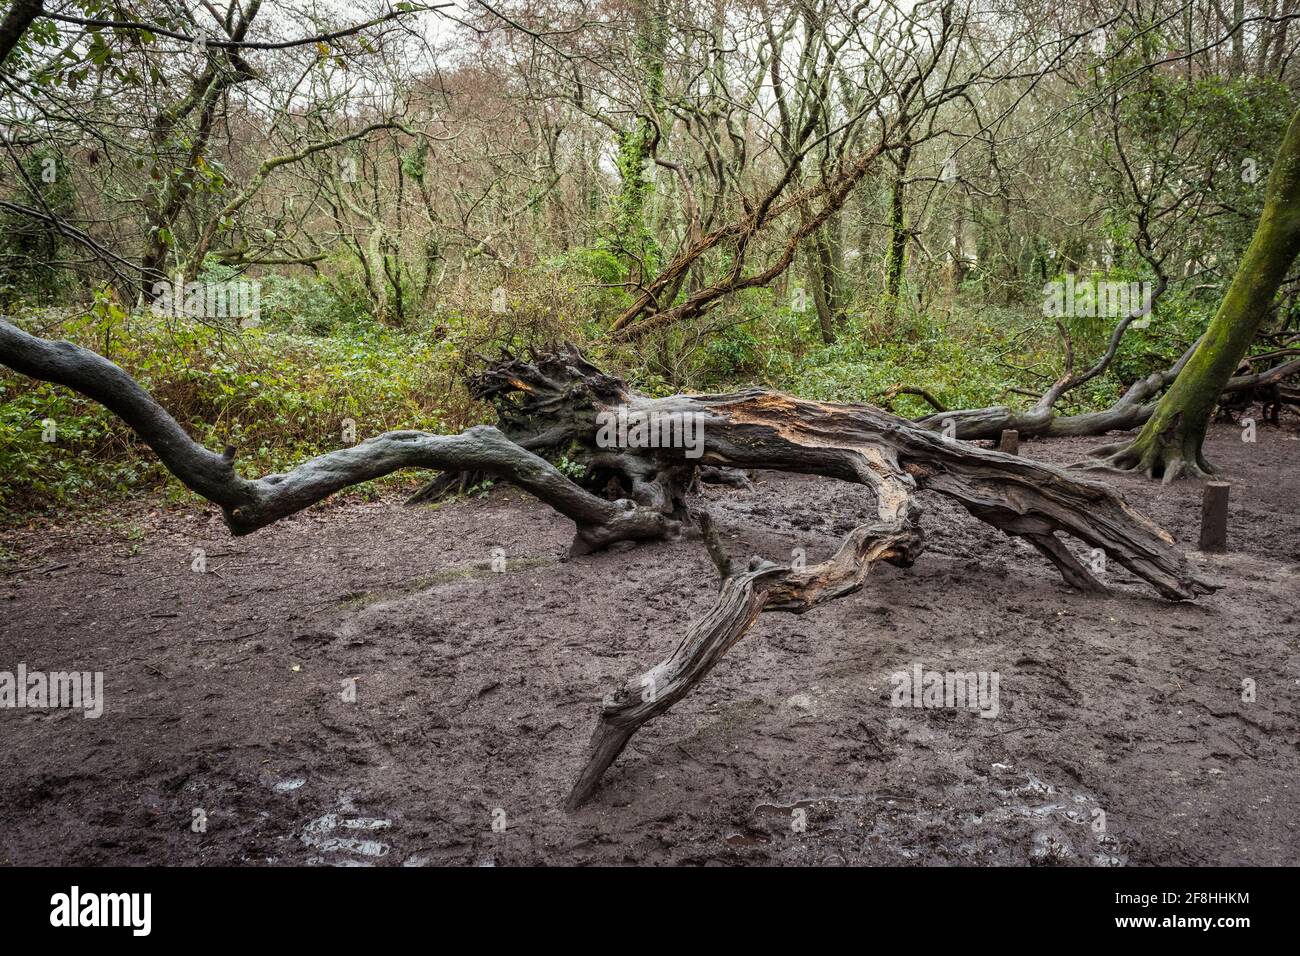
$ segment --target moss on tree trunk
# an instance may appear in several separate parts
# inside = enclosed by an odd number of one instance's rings
[[[896,307],[906,266],[907,234],[905,215],[905,179],[911,156],[911,144],[904,144],[896,161],[896,175],[892,185],[890,223],[891,229],[887,269],[887,300],[892,308]]]
[[[1108,456],[1105,463],[1115,468],[1136,471],[1168,482],[1184,474],[1202,478],[1212,470],[1203,457],[1202,448],[1208,425],[1222,393],[1254,339],[1287,272],[1300,249],[1300,111],[1292,119],[1272,169],[1267,186],[1263,211],[1251,242],[1239,264],[1233,280],[1201,342],[1138,436],[1130,442],[1098,449],[1093,455]]]
[[[631,129],[616,134],[617,150],[615,158],[621,184],[613,202],[611,238],[616,252],[626,259],[628,281],[636,284],[645,282],[659,271],[659,249],[653,233],[646,223],[646,204],[653,187],[648,168],[660,130],[649,115],[638,114]],[[647,0],[638,8],[639,22],[635,43],[646,81],[646,106],[650,114],[657,116],[664,105],[664,81],[668,35],[665,12],[661,0]]]

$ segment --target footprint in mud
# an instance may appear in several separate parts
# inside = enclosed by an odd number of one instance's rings
[[[390,854],[391,845],[378,838],[394,824],[388,819],[358,815],[350,794],[340,794],[336,809],[315,818],[303,826],[300,836],[302,843],[323,855],[310,857],[306,862],[310,865],[355,866],[368,866]]]
[[[994,791],[1003,801],[1003,805],[990,812],[971,817],[968,822],[975,824],[1004,823],[1016,820],[1030,821],[1035,827],[1030,840],[1029,857],[1031,862],[1042,864],[1063,864],[1086,863],[1097,866],[1114,867],[1127,865],[1127,857],[1122,853],[1120,840],[1108,829],[1106,814],[1099,801],[1088,793],[1056,787],[1042,780],[1031,772],[1025,772],[1025,782]],[[993,764],[994,775],[1020,777],[1007,765]]]
[[[390,849],[389,845],[378,840],[360,838],[364,833],[388,829],[392,825],[390,820],[375,818],[340,818],[338,814],[331,812],[318,817],[304,826],[301,837],[305,844],[324,853],[349,853],[362,859],[354,859],[346,857],[335,861],[327,861],[322,857],[313,857],[308,863],[322,863],[331,862],[335,865],[366,865],[368,861],[386,856]]]
[[[809,821],[832,817],[846,806],[851,809],[863,804],[866,798],[860,794],[850,794],[802,798],[797,798],[787,803],[769,802],[756,803],[741,829],[726,834],[724,841],[728,846],[736,848],[759,847],[775,843],[790,835],[797,837],[808,831],[809,826],[814,825],[822,834],[828,831],[827,825],[821,822],[814,824]],[[836,858],[842,865],[845,859],[837,854]],[[834,860],[822,859],[821,863],[834,863]]]

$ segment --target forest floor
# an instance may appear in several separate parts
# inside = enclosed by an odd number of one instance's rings
[[[698,538],[567,560],[572,524],[513,488],[437,507],[403,508],[397,498],[321,506],[246,538],[230,539],[215,510],[140,503],[0,534],[0,671],[104,671],[104,715],[93,720],[74,710],[0,709],[0,864],[900,864],[1295,864],[1300,831],[1300,429],[1294,419],[1244,444],[1237,426],[1216,425],[1206,452],[1232,483],[1230,554],[1195,553],[1201,486],[1117,479],[1129,501],[1166,527],[1221,591],[1192,603],[1167,603],[1119,568],[1105,575],[1114,592],[1102,597],[1073,593],[1038,555],[932,495],[922,495],[929,548],[911,570],[879,566],[861,592],[801,616],[767,614],[685,701],[637,735],[589,804],[571,816],[558,808],[580,766],[602,694],[666,655],[716,595],[717,576]],[[868,490],[832,481],[760,472],[752,489],[706,489],[709,508],[734,554],[818,560],[875,507]],[[891,707],[894,672],[924,670],[997,672],[1000,690],[996,719],[965,710]],[[1025,442],[1021,453],[1056,464],[1078,460],[1094,439]],[[194,548],[206,551],[206,574],[191,571]]]

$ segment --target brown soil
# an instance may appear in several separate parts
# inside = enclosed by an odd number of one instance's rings
[[[229,539],[215,512],[125,505],[93,522],[5,532],[0,580],[0,670],[103,670],[107,709],[97,721],[71,711],[0,710],[0,864],[873,863],[1294,864],[1300,836],[1300,620],[1300,439],[1294,426],[1261,429],[1256,445],[1217,425],[1207,452],[1233,484],[1230,554],[1194,553],[1201,487],[1119,479],[1129,500],[1171,531],[1222,590],[1195,603],[1169,604],[1116,568],[1109,597],[1074,594],[1035,553],[927,494],[928,550],[910,571],[881,566],[862,592],[801,617],[767,614],[693,694],[635,738],[590,805],[570,817],[557,808],[579,767],[601,695],[668,653],[716,591],[716,575],[698,539],[565,560],[572,525],[513,489],[436,508],[405,509],[395,500],[320,507],[246,539]],[[869,491],[831,481],[762,473],[752,490],[708,489],[711,511],[735,553],[787,560],[795,547],[818,561],[873,507]],[[891,708],[892,674],[918,663],[927,669],[999,672],[1001,716],[986,720],[969,711]],[[1095,440],[1025,443],[1023,454],[1056,463],[1077,460]],[[193,548],[206,549],[208,574],[191,571]],[[1257,682],[1255,702],[1242,701],[1244,678]],[[507,558],[504,574],[491,570],[495,548]],[[356,702],[342,700],[346,680],[355,678]],[[197,809],[207,818],[206,833],[191,828]]]

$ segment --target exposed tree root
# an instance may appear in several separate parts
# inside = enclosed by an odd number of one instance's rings
[[[1166,485],[1181,477],[1207,479],[1213,476],[1214,470],[1204,458],[1198,442],[1180,442],[1176,437],[1162,433],[1149,439],[1140,439],[1106,445],[1089,451],[1090,457],[1097,460],[1086,460],[1073,466],[1082,469],[1124,474],[1139,474],[1150,480],[1159,480]]]
[[[1141,434],[1130,440],[1105,445],[1088,451],[1089,459],[1072,466],[1080,469],[1139,475],[1168,484],[1182,477],[1204,480],[1211,478],[1216,472],[1203,455],[1203,442],[1196,436],[1189,434],[1182,415],[1176,413],[1161,431],[1151,434]],[[1224,390],[1224,394],[1245,394],[1254,397],[1262,393],[1278,407],[1287,399],[1279,383],[1300,372],[1300,360],[1292,360],[1259,372],[1244,374],[1231,378]],[[1157,403],[1151,403],[1143,420],[1144,424],[1156,410]],[[1176,374],[1164,373],[1172,381]]]

